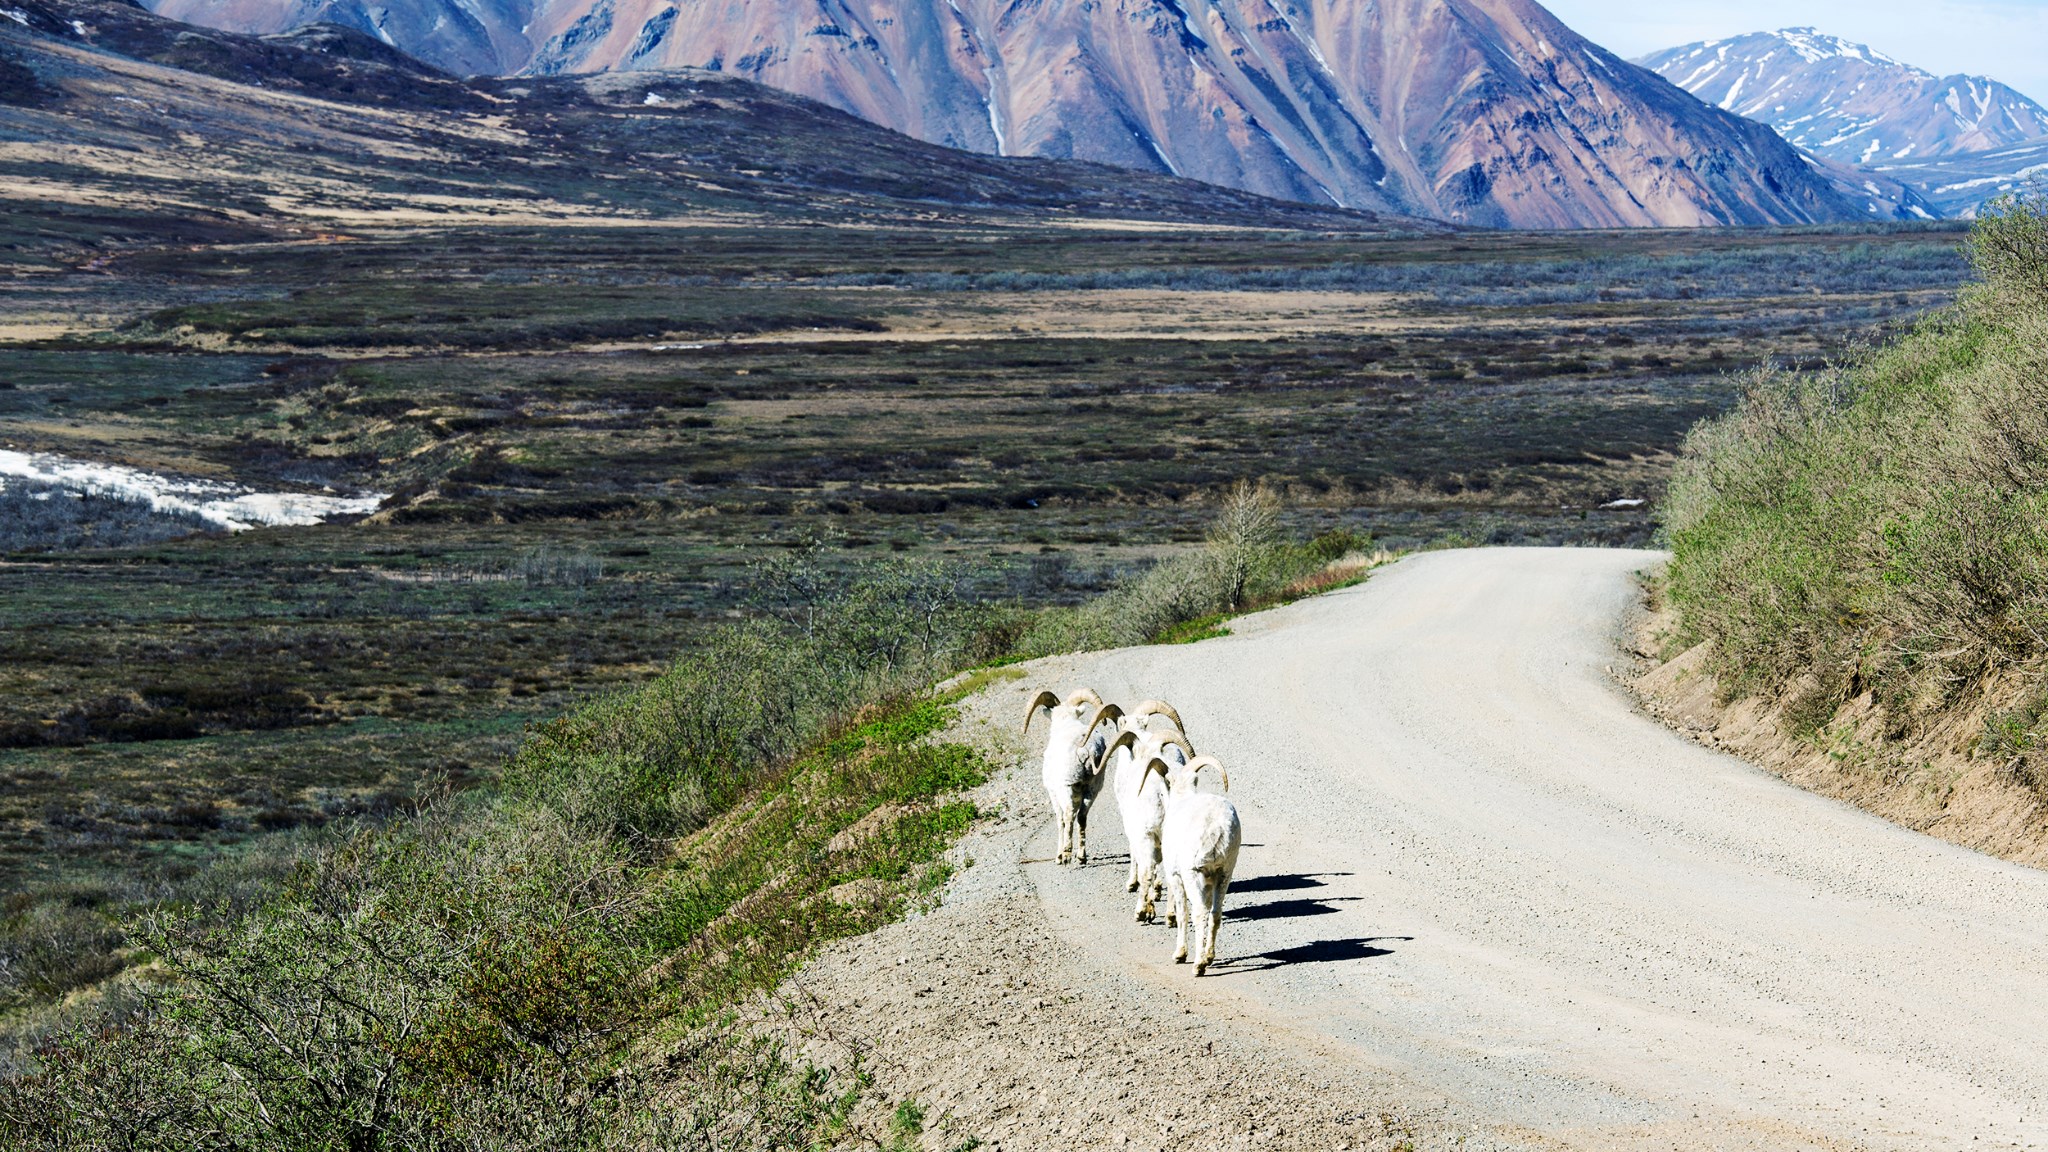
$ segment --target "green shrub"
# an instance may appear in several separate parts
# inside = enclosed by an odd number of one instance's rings
[[[907,694],[951,673],[980,625],[944,571],[888,563],[834,579],[801,562],[776,566],[762,583],[788,594],[757,618],[728,627],[647,688],[601,701],[532,733],[497,792],[432,802],[410,817],[338,837],[327,851],[298,856],[261,896],[234,875],[192,887],[215,901],[154,912],[126,932],[156,963],[110,993],[104,1010],[48,1032],[0,1088],[0,1146],[28,1148],[560,1148],[630,1146],[805,1148],[840,1120],[857,1085],[749,1040],[723,1014],[745,992],[771,987],[825,938],[874,928],[945,878],[939,857],[977,815],[971,803],[946,798],[987,778],[987,764],[972,749],[931,740],[953,717],[944,705]],[[30,908],[11,937],[10,974],[21,993],[44,992],[102,977],[42,962],[93,921]],[[659,1026],[687,1033],[665,1061],[650,1063],[644,1050]],[[872,826],[840,848],[833,839],[866,818]]]
[[[1305,545],[1285,543],[1280,536],[1277,497],[1268,489],[1241,482],[1227,493],[1201,548],[1170,557],[1119,583],[1113,590],[1077,608],[1046,611],[1018,643],[1024,653],[1033,655],[1171,641],[1187,637],[1186,625],[1241,612],[1333,559],[1324,554],[1357,539],[1348,533],[1331,534]],[[1217,634],[1213,630],[1198,628],[1205,635]]]
[[[1954,309],[1929,317],[1903,338],[1828,371],[1806,375],[1764,369],[1752,375],[1737,410],[1699,426],[1686,442],[1665,506],[1672,560],[1668,588],[1689,637],[1714,641],[1717,671],[1731,691],[1773,693],[1808,675],[1827,688],[1801,694],[1805,713],[1831,710],[1849,686],[1872,690],[1888,708],[1942,708],[1990,668],[2036,666],[2048,653],[2048,278],[2048,204],[2038,198],[1998,201],[1980,219],[1970,245],[1981,278]]]

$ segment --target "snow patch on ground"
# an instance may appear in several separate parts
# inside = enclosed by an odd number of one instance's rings
[[[263,526],[300,526],[317,524],[338,516],[366,514],[376,510],[388,494],[371,492],[352,496],[257,491],[238,485],[193,478],[182,478],[115,465],[97,463],[51,454],[36,454],[0,449],[0,489],[10,476],[74,491],[146,503],[157,511],[190,513],[232,532]]]

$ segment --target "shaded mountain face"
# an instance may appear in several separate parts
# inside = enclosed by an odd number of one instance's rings
[[[1084,159],[1186,177],[1275,197],[1498,226],[1543,227],[1797,223],[1868,217],[1864,196],[1848,196],[1769,132],[1696,101],[1579,37],[1531,0],[919,0],[421,0],[393,7],[371,0],[149,0],[162,14],[208,26],[271,33],[315,19],[353,27],[456,75],[523,70],[542,75],[692,66],[725,72],[801,94],[930,142],[986,153]]]
[[[506,225],[853,221],[892,224],[1040,222],[1078,218],[1345,231],[1440,229],[1439,225],[1278,201],[1187,180],[1084,163],[980,156],[912,140],[814,102],[723,74],[678,70],[557,78],[457,80],[352,29],[324,25],[266,37],[192,28],[116,0],[10,0],[0,16],[0,214],[21,213],[38,223],[176,237],[401,221]]]
[[[357,30],[443,71],[459,76],[508,74],[525,66],[533,51],[523,31],[533,18],[533,0],[280,0],[145,0],[145,5],[161,16],[204,27],[257,34],[274,34],[313,24],[330,24]]]
[[[1997,149],[2048,136],[2048,110],[2006,85],[1982,77],[1962,75],[1939,77],[1861,45],[1803,27],[1680,46],[1643,58],[1639,63],[1715,106],[1771,125],[1790,142],[1826,158],[1869,167]]]
[[[1868,212],[1818,175],[1768,129],[1708,106],[1586,41],[1530,0],[1091,0],[560,0],[535,17],[533,71],[546,74],[690,65],[732,73],[815,98],[926,140],[981,152],[1080,158],[1175,174],[1289,199],[1404,212],[1481,225],[1529,227],[1756,224],[1867,218]]]

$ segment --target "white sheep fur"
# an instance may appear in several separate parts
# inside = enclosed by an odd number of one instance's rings
[[[1202,976],[1213,961],[1224,901],[1242,844],[1242,829],[1236,808],[1225,796],[1195,791],[1203,768],[1216,768],[1227,791],[1228,777],[1221,764],[1211,756],[1198,756],[1177,767],[1156,755],[1145,764],[1146,777],[1157,771],[1168,783],[1162,838],[1162,865],[1178,922],[1175,962],[1187,960],[1189,923],[1195,923],[1196,976]]]
[[[1031,720],[1042,707],[1049,712],[1048,738],[1043,755],[1042,777],[1059,831],[1058,864],[1086,864],[1086,828],[1089,810],[1102,789],[1106,777],[1103,762],[1110,738],[1107,732],[1096,734],[1103,721],[1115,722],[1123,715],[1118,705],[1105,705],[1094,691],[1083,688],[1070,694],[1064,701],[1051,691],[1040,691],[1027,706],[1023,730],[1028,733]]]
[[[1178,767],[1195,754],[1178,713],[1162,701],[1147,700],[1126,713],[1120,722],[1118,735],[1108,750],[1120,814],[1131,855],[1126,888],[1140,896],[1133,916],[1138,922],[1149,922],[1157,916],[1155,902],[1165,894],[1159,871],[1166,790],[1166,782],[1142,771],[1140,766],[1157,756]],[[1148,730],[1145,722],[1155,715],[1172,721],[1175,730],[1161,734]]]

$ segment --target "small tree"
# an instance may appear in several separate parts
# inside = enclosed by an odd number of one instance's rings
[[[1231,612],[1242,609],[1250,582],[1268,560],[1279,537],[1278,498],[1267,486],[1240,480],[1227,495],[1206,540],[1218,567],[1227,607]]]
[[[2048,186],[2036,186],[2027,192],[2000,196],[1981,208],[1968,244],[1974,266],[1986,281],[1998,287],[2032,296],[2035,302],[2048,301]]]

